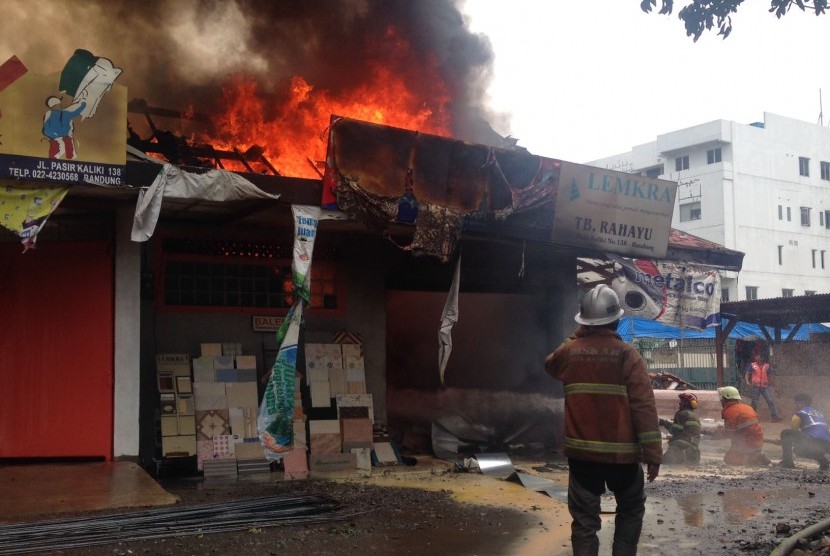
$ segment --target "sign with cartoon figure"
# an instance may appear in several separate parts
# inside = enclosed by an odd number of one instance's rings
[[[102,185],[123,185],[126,158],[127,92],[125,87],[114,83],[123,71],[110,60],[79,49],[68,59],[61,73],[47,76],[33,75],[18,58],[12,57],[0,66],[0,177],[31,181],[50,181],[64,184],[83,183]]]

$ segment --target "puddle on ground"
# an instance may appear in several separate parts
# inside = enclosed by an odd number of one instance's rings
[[[738,524],[754,519],[762,512],[769,509],[775,512],[786,512],[788,505],[798,505],[811,498],[812,505],[820,501],[830,502],[830,489],[824,488],[791,488],[776,490],[749,490],[745,489],[727,490],[720,493],[704,493],[687,496],[676,499],[658,499],[650,500],[654,512],[664,519],[679,523],[681,519],[686,525],[694,527],[703,527],[715,521]]]

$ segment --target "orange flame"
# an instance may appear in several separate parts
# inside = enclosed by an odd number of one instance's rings
[[[218,149],[245,151],[253,145],[264,147],[264,157],[284,176],[319,178],[308,161],[324,161],[326,144],[325,132],[332,114],[387,125],[447,136],[451,133],[449,106],[451,98],[433,60],[414,61],[407,42],[397,37],[390,27],[385,38],[385,61],[370,64],[369,78],[346,91],[318,90],[301,76],[290,79],[286,101],[279,107],[267,105],[254,81],[244,78],[235,78],[223,91],[224,114],[215,119],[215,136],[208,139]],[[428,92],[422,94],[416,87]]]

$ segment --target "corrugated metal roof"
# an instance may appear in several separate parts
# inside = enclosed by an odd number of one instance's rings
[[[784,297],[743,301],[725,302],[721,304],[721,314],[727,318],[733,317],[742,322],[748,322],[764,326],[785,327],[793,324],[816,323],[830,322],[830,294],[819,294],[791,297]]]

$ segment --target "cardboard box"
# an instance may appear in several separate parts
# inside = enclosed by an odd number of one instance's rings
[[[201,343],[201,356],[210,356],[208,357],[221,356],[222,354],[222,343]]]
[[[222,351],[222,355],[227,356],[236,356],[242,354],[242,343],[229,342],[229,343],[221,343]]]
[[[312,452],[309,458],[309,469],[313,472],[323,472],[336,471],[353,470],[357,468],[357,458],[356,454],[350,453],[346,454],[340,453],[328,453],[316,454]]]
[[[215,376],[213,364],[213,356],[203,356],[193,359],[193,374],[195,382],[212,382],[215,380]]]
[[[257,369],[256,356],[252,355],[237,355],[235,358],[235,364],[237,369]]]
[[[196,437],[191,435],[185,436],[170,436],[162,438],[162,452],[165,458],[166,457],[191,456],[196,454]]]
[[[178,417],[175,415],[162,415],[161,418],[161,431],[162,437],[175,436],[179,435],[178,422]]]
[[[196,410],[226,409],[228,406],[226,394],[226,387],[224,383],[212,382],[194,382],[193,386],[194,390],[194,398]]]

